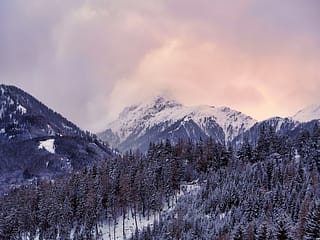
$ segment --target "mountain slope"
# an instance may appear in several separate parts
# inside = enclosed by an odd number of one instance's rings
[[[245,138],[247,138],[252,145],[255,146],[259,138],[260,132],[263,126],[266,130],[271,129],[276,133],[277,133],[281,135],[287,135],[293,132],[296,132],[294,131],[301,128],[298,127],[302,124],[290,118],[273,117],[266,120],[255,123],[251,128],[241,134],[240,134],[233,139],[233,145],[236,150],[240,146],[244,139]]]
[[[260,136],[260,133],[263,128],[267,131],[271,130],[279,135],[283,136],[287,136],[291,139],[297,139],[302,132],[307,131],[312,132],[316,126],[320,126],[320,120],[313,120],[306,122],[300,122],[290,118],[273,117],[273,118],[258,122],[249,129],[243,133],[237,136],[232,142],[234,149],[238,150],[246,137],[252,146],[256,146],[257,143]]]
[[[53,111],[32,96],[17,87],[12,86],[0,85],[0,179],[2,183],[0,187],[4,190],[11,185],[19,184],[31,179],[40,178],[51,178],[51,177],[65,174],[73,170],[77,170],[89,164],[110,157],[112,154],[110,149],[93,135],[83,131],[59,114]]]
[[[297,112],[292,118],[297,121],[304,122],[308,122],[308,121],[320,119],[320,105],[313,104],[315,105],[311,105]]]
[[[109,143],[121,150],[127,150],[130,148],[139,148],[144,151],[150,141],[157,142],[168,138],[175,142],[180,138],[187,138],[198,139],[201,137],[210,137],[219,142],[231,142],[236,136],[250,128],[256,121],[250,117],[226,107],[198,106],[185,106],[171,99],[159,96],[139,105],[136,105],[125,108],[121,114],[120,112],[119,118],[109,124],[107,130],[99,134],[100,138],[109,141]]]
[[[275,132],[281,135],[286,135],[292,138],[296,138],[301,132],[305,130],[312,131],[315,125],[320,123],[320,105],[311,105],[299,111],[292,117],[283,118],[279,117],[275,117],[264,120],[256,123],[249,129],[243,133],[239,135],[233,139],[233,146],[237,149],[243,141],[246,137],[253,146],[256,144],[259,137],[261,128],[263,127],[266,129],[270,128]]]
[[[0,141],[6,141],[10,140],[13,141],[31,139],[35,137],[45,136],[66,135],[83,136],[86,134],[77,127],[77,126],[66,119],[59,114],[53,111],[33,97],[19,88],[12,86],[0,85]]]

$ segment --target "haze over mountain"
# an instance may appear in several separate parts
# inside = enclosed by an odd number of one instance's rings
[[[0,36],[4,36],[0,42],[0,78],[3,83],[19,86],[59,112],[82,128],[92,131],[102,131],[105,122],[116,115],[126,106],[154,95],[167,91],[185,105],[213,104],[219,106],[229,106],[260,120],[276,115],[285,116],[292,115],[297,109],[315,102],[320,98],[319,64],[320,56],[319,42],[320,36],[319,26],[320,18],[318,0],[303,1],[299,0],[243,0],[239,1],[179,0],[150,1],[112,0],[71,0],[62,5],[55,1],[27,0],[2,0],[0,11]]]

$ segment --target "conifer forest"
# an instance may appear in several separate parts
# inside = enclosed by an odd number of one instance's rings
[[[281,135],[264,125],[260,128],[258,142],[253,146],[246,138],[240,146],[225,146],[215,142],[211,138],[194,141],[181,139],[174,145],[168,140],[157,143],[150,143],[147,152],[129,151],[122,155],[118,154],[113,159],[100,162],[60,178],[20,186],[1,196],[0,203],[0,239],[116,239],[116,224],[125,232],[125,218],[133,218],[136,231],[125,239],[137,240],[158,239],[249,239],[275,239],[279,240],[292,239],[314,240],[320,238],[320,128],[316,123],[312,130],[301,131],[296,137]],[[138,219],[151,217],[158,216],[151,225],[140,227]],[[182,189],[187,184],[195,184],[199,187],[190,194]],[[108,237],[103,237],[102,228],[109,228]],[[171,211],[162,211],[169,207]]]

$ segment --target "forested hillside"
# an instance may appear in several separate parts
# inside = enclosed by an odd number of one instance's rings
[[[59,180],[43,181],[35,185],[23,186],[12,191],[1,199],[0,238],[7,239],[14,239],[28,236],[31,240],[38,235],[43,239],[67,239],[71,236],[75,239],[92,239],[99,233],[98,226],[105,223],[113,224],[132,214],[135,219],[142,216],[146,217],[156,214],[160,214],[164,206],[170,206],[175,200],[182,183],[189,182],[199,178],[210,168],[218,169],[219,167],[227,165],[231,155],[222,145],[216,144],[210,139],[205,142],[201,141],[197,143],[180,141],[176,146],[172,146],[169,141],[158,144],[151,144],[147,155],[129,152],[122,157],[103,162]]]
[[[316,239],[320,237],[320,175],[320,128],[315,124],[312,131],[304,130],[295,139],[279,135],[266,126],[261,127],[259,139],[256,146],[252,146],[246,140],[238,152],[217,143],[210,139],[200,139],[196,142],[180,140],[175,146],[168,141],[159,143],[150,143],[148,153],[129,152],[112,160],[102,162],[60,179],[40,182],[34,185],[24,186],[13,190],[1,198],[0,239],[33,239],[37,236],[42,239],[112,239],[116,237],[115,226],[121,224],[125,232],[125,219],[131,217],[135,220],[136,229],[142,229],[138,225],[138,219],[159,215],[159,221],[141,231],[137,231],[131,239]],[[186,194],[180,198],[181,185],[196,181],[200,184],[200,190],[195,194]],[[109,226],[111,230],[109,236],[103,236],[102,229]],[[174,206],[173,210],[163,214],[163,209]]]
[[[316,124],[312,132],[302,131],[297,139],[290,139],[284,136],[276,135],[270,128],[269,132],[264,126],[260,130],[260,136],[257,146],[253,149],[245,143],[235,158],[228,165],[217,170],[209,170],[206,180],[198,194],[182,197],[173,211],[161,219],[153,229],[147,228],[132,239],[232,239],[236,240],[245,239],[282,239],[320,239],[320,231],[320,133],[319,128]]]

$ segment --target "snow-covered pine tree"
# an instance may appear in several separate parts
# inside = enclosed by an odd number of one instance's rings
[[[256,240],[269,240],[271,238],[270,233],[269,226],[267,222],[263,222],[260,226],[257,231],[256,238]]]
[[[290,233],[291,227],[290,227],[288,218],[285,217],[285,216],[281,216],[277,219],[276,220],[274,228],[274,236],[275,240],[290,240],[292,239]]]
[[[316,200],[310,209],[308,215],[306,219],[305,228],[304,240],[316,240],[320,239],[320,199]]]
[[[237,225],[239,226],[236,226],[233,232],[232,236],[232,240],[245,240],[245,233],[243,227],[241,225]]]

